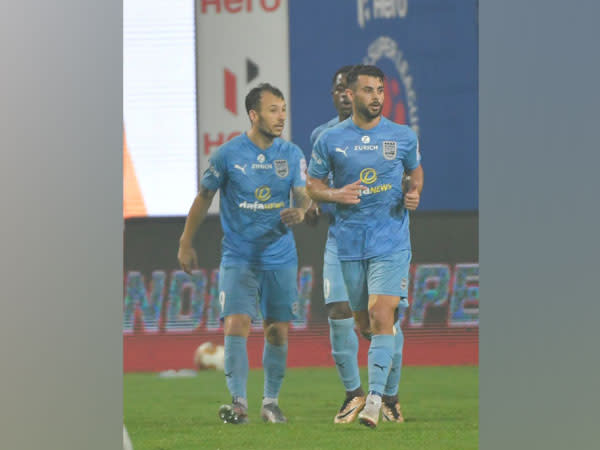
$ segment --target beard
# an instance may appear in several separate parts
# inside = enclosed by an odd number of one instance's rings
[[[384,105],[380,104],[376,112],[373,112],[370,110],[368,105],[360,104],[361,105],[357,105],[357,112],[369,121],[374,119],[378,117],[382,114],[383,106]]]
[[[281,131],[276,130],[278,129],[268,127],[263,119],[259,119],[259,122],[257,128],[260,133],[264,136],[269,139],[274,139],[281,136],[283,129],[282,127]]]

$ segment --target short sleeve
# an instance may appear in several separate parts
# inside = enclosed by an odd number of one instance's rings
[[[319,136],[321,132],[321,125],[313,130],[310,136],[310,143],[311,147],[314,147],[315,143]]]
[[[403,162],[404,167],[406,171],[411,171],[415,169],[420,165],[421,157],[419,146],[419,142],[415,132],[411,129],[409,132],[409,136],[408,151],[405,155]]]
[[[222,187],[226,178],[226,169],[225,152],[221,146],[210,158],[208,167],[204,172],[201,179],[201,185],[205,188],[211,191],[215,191]]]
[[[326,177],[329,173],[331,171],[330,166],[325,136],[328,134],[324,132],[319,137],[314,146],[308,168],[308,175],[315,178],[322,179]]]

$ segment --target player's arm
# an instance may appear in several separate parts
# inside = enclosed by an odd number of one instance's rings
[[[420,200],[420,195],[422,191],[424,182],[424,173],[421,164],[414,169],[406,172],[407,177],[409,177],[408,186],[407,192],[404,197],[404,203],[405,207],[409,210],[414,210],[418,207]]]
[[[327,177],[321,179],[307,175],[307,190],[308,194],[314,201],[321,202],[332,202],[346,204],[356,204],[360,203],[360,191],[367,189],[365,186],[361,185],[361,181],[358,180],[341,188],[335,188],[329,187]]]
[[[333,188],[328,185],[328,174],[333,171],[330,160],[328,150],[327,135],[328,131],[326,131],[320,135],[314,147],[307,173],[307,179],[306,183],[308,195],[316,202],[332,202],[346,204],[358,204],[360,201],[359,196],[361,191],[367,188],[361,185],[360,179],[341,188]]]
[[[280,215],[283,223],[289,226],[295,225],[304,221],[306,212],[311,205],[312,201],[306,192],[306,188],[303,186],[297,186],[292,189],[294,208],[287,208],[281,211]]]
[[[199,226],[204,220],[214,197],[216,191],[212,191],[202,186],[191,207],[185,222],[184,230],[180,238],[180,241],[177,258],[182,268],[186,273],[190,274],[192,269],[198,266],[196,253],[192,245],[194,236]]]

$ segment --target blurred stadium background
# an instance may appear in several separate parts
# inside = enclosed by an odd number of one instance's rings
[[[218,217],[218,201],[196,239],[201,269],[191,277],[178,270],[176,255],[179,235],[211,150],[249,127],[242,100],[251,87],[266,80],[282,88],[290,111],[284,134],[310,155],[309,134],[313,128],[335,116],[330,93],[332,73],[342,65],[363,62],[378,64],[386,73],[385,116],[411,126],[419,135],[427,181],[420,208],[411,217],[413,253],[409,304],[404,319],[406,365],[477,364],[479,303],[478,226],[477,73],[477,0],[195,0],[124,0],[124,207],[125,223],[124,286],[124,372],[191,368],[193,351],[204,340],[222,344],[216,283],[222,232]],[[299,258],[299,316],[291,336],[289,363],[292,367],[332,365],[322,291],[322,257],[327,227],[323,220],[316,229],[301,225],[295,229]],[[262,339],[258,322],[250,341],[250,366],[259,367]],[[365,363],[366,342],[362,342],[360,358]]]
[[[192,369],[194,350],[204,342],[223,343],[217,287],[221,232],[216,200],[196,239],[200,268],[191,277],[179,270],[176,257],[178,239],[211,151],[249,126],[243,102],[248,89],[265,80],[281,88],[286,98],[289,114],[283,136],[299,145],[309,158],[309,132],[336,115],[330,95],[332,74],[341,66],[363,62],[379,65],[387,75],[384,115],[399,123],[408,124],[418,133],[426,177],[421,206],[411,217],[413,253],[408,311],[403,316],[405,339],[404,366],[415,366],[478,365],[479,290],[478,237],[478,45],[477,0],[124,0],[124,316],[124,373]],[[295,228],[299,259],[297,319],[290,335],[288,367],[333,367],[322,290],[322,258],[328,225],[322,220],[315,229],[302,225]],[[125,383],[126,418],[135,421],[135,389],[141,389],[145,379],[130,374]],[[260,321],[249,339],[250,367],[260,368],[263,341]],[[365,366],[368,343],[361,339],[359,363]],[[467,385],[476,392],[476,370]],[[133,443],[140,428],[132,428]],[[337,381],[331,368],[332,390]],[[453,377],[438,371],[440,379]]]

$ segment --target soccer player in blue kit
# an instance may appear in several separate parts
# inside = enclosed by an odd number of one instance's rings
[[[407,126],[393,123],[381,115],[384,98],[384,73],[376,66],[356,65],[347,75],[348,93],[353,105],[353,113],[350,118],[323,132],[316,142],[309,166],[307,186],[309,194],[316,202],[336,202],[334,233],[338,249],[338,255],[353,314],[362,334],[371,338],[368,359],[369,391],[365,406],[358,416],[360,423],[373,428],[377,426],[383,401],[391,416],[386,417],[384,408],[384,420],[393,420],[396,406],[399,374],[395,377],[391,370],[398,345],[394,331],[395,313],[401,302],[406,305],[409,266],[411,257],[408,210],[417,209],[424,179],[416,134]],[[403,193],[402,180],[404,174],[410,177],[410,187]],[[333,173],[333,186],[329,187],[327,176]]]
[[[224,234],[219,275],[219,298],[224,316],[225,372],[227,386],[232,396],[232,404],[220,407],[219,416],[225,423],[239,424],[248,422],[247,380],[248,376],[247,339],[258,301],[263,315],[265,340],[263,357],[264,377],[264,394],[260,416],[265,422],[282,423],[287,421],[278,404],[278,396],[285,372],[289,323],[293,317],[292,306],[297,297],[297,254],[291,226],[302,222],[310,202],[305,190],[306,164],[302,151],[295,144],[280,139],[286,117],[286,105],[281,91],[265,82],[251,90],[246,97],[246,106],[252,129],[222,145],[211,157],[209,166],[202,176],[200,190],[189,212],[180,241],[178,259],[183,269],[189,273],[198,260],[192,245],[193,236],[206,215],[216,191],[220,189],[220,217]],[[295,207],[290,207],[290,192],[294,196]]]
[[[337,248],[333,232],[329,229],[325,250],[323,268],[323,292],[328,319],[332,352],[338,373],[346,391],[346,397],[334,418],[334,423],[339,424],[351,423],[355,420],[358,414],[364,406],[366,397],[361,385],[357,356],[359,344],[357,335],[354,330],[354,319],[349,304],[340,264],[337,254]],[[313,146],[322,132],[334,126],[348,118],[352,112],[352,104],[347,94],[347,82],[346,77],[352,66],[343,66],[335,72],[332,82],[332,99],[338,115],[327,122],[314,129],[310,137],[311,146]],[[327,215],[332,226],[334,218],[334,203],[320,203],[319,208],[321,213]]]

